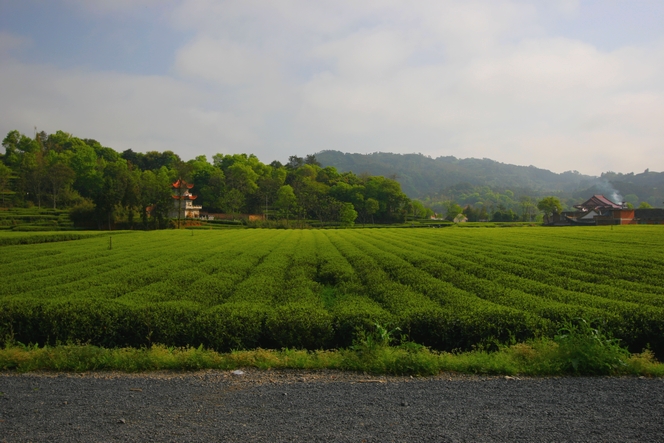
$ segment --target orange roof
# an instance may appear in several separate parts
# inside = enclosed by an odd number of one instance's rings
[[[189,189],[193,188],[195,186],[192,184],[190,184],[185,181],[181,179],[179,179],[174,183],[171,185],[176,188],[180,188],[183,184]]]

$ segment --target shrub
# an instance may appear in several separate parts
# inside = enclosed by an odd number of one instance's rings
[[[96,226],[95,210],[95,206],[93,202],[89,200],[85,199],[80,203],[71,208],[69,214],[70,220],[77,226]]]
[[[209,348],[226,352],[232,350],[255,348],[259,346],[265,320],[269,311],[268,306],[251,303],[238,302],[225,304],[216,306],[200,314],[195,322],[196,336],[195,343],[200,343]]]
[[[326,347],[333,335],[332,315],[322,307],[306,303],[290,303],[276,307],[266,321],[266,344],[279,348],[322,349]]]
[[[334,317],[334,345],[337,347],[347,347],[352,344],[358,330],[362,331],[371,329],[375,323],[384,324],[393,324],[394,320],[393,316],[382,308],[375,302],[367,298],[358,296],[342,296],[331,309],[331,312]]]
[[[144,334],[145,339],[149,344],[156,343],[168,344],[170,346],[184,347],[193,344],[195,336],[192,325],[201,312],[201,307],[196,303],[185,301],[171,301],[146,305],[139,311],[139,323]]]

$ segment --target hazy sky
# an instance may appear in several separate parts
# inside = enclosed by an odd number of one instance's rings
[[[119,151],[172,150],[186,159],[203,154],[248,152],[267,162],[329,149],[365,153],[380,151],[445,156],[489,158],[507,163],[537,166],[555,171],[576,170],[587,173],[664,170],[664,0],[455,1],[327,0],[214,1],[210,0],[0,0],[0,136],[15,128],[32,136],[35,127],[50,133],[60,129],[83,138],[93,138]]]

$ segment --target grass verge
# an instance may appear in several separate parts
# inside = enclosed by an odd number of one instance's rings
[[[349,349],[312,351],[300,350],[269,350],[261,349],[220,353],[200,347],[177,348],[155,345],[149,348],[124,348],[108,349],[90,345],[61,345],[53,347],[9,344],[0,350],[0,369],[27,372],[37,370],[72,371],[78,372],[107,370],[133,372],[158,370],[235,369],[243,367],[286,369],[333,369],[359,371],[376,374],[409,375],[434,375],[444,371],[475,374],[544,376],[561,375],[630,375],[664,377],[664,364],[657,361],[650,349],[638,354],[631,354],[619,345],[619,341],[602,332],[601,328],[583,319],[578,319],[577,323],[565,325],[553,339],[544,338],[502,347],[492,353],[482,349],[461,353],[434,352],[421,345],[407,341],[394,345],[396,334],[400,332],[398,328],[391,331],[377,323],[372,331],[358,331],[354,344]]]
[[[488,352],[480,350],[464,353],[437,353],[420,346],[380,346],[370,350],[351,349],[323,351],[285,350],[266,350],[262,349],[221,353],[201,348],[169,348],[159,345],[144,349],[126,348],[109,349],[88,345],[63,345],[52,347],[42,347],[15,345],[0,349],[0,369],[26,372],[38,370],[83,372],[88,371],[112,371],[135,372],[160,370],[235,369],[245,367],[284,369],[334,369],[360,371],[376,374],[411,375],[433,375],[448,371],[473,374],[545,376],[560,375],[634,375],[664,377],[664,364],[657,361],[651,352],[647,350],[639,354],[624,354],[617,364],[602,362],[595,366],[574,366],[571,362],[569,352],[554,341],[539,341],[510,346],[495,352]]]

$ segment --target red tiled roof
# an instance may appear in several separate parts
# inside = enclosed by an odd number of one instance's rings
[[[580,209],[584,210],[607,209],[621,209],[622,205],[614,203],[603,195],[596,194],[589,199],[583,203],[578,205],[574,205],[574,207]]]
[[[185,181],[181,179],[179,179],[174,183],[171,185],[175,188],[180,188],[183,184],[189,189],[193,188],[194,186],[194,184],[190,184]]]

